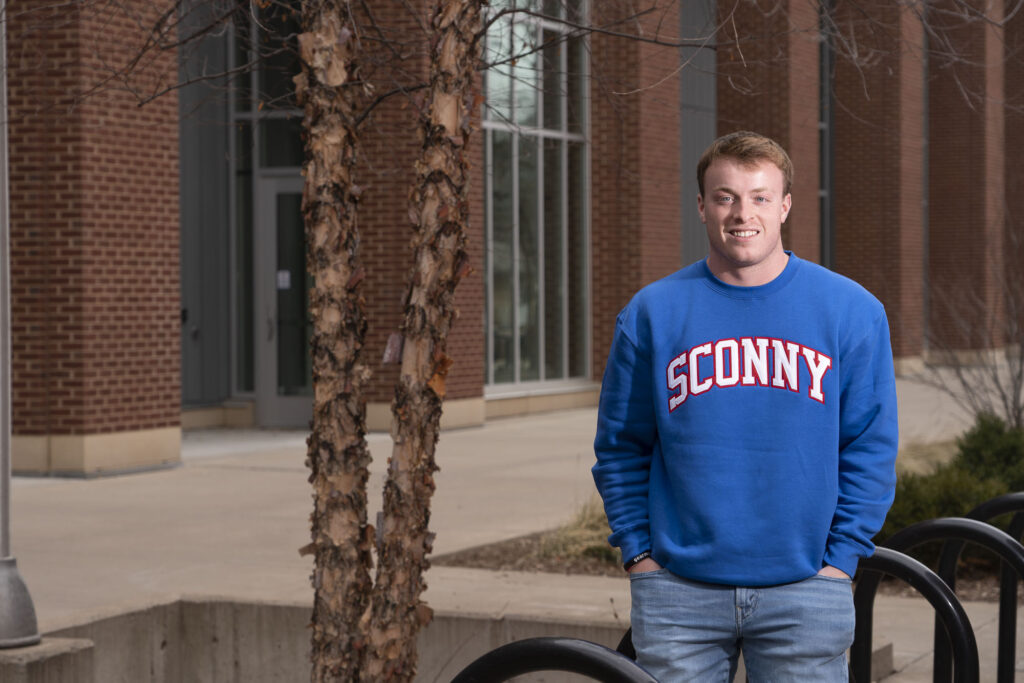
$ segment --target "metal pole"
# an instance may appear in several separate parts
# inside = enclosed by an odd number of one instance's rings
[[[15,558],[10,554],[11,400],[10,281],[10,254],[8,157],[7,54],[6,48],[7,18],[7,3],[4,1],[0,23],[0,128],[0,227],[0,648],[21,647],[35,644],[40,641],[34,607],[28,591],[18,572]]]

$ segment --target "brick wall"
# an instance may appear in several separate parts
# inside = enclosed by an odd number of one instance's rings
[[[9,40],[12,273],[13,417],[15,434],[78,434],[148,429],[178,425],[180,416],[177,97],[172,93],[142,107],[114,73],[134,57],[145,37],[138,26],[155,22],[159,7],[143,0],[132,0],[115,7],[109,5],[53,8],[52,2],[20,2],[10,11]],[[176,53],[172,49],[143,60],[127,83],[141,93],[153,92],[176,77]]]
[[[398,330],[403,317],[403,301],[412,264],[410,242],[413,232],[408,216],[408,194],[421,148],[416,108],[423,94],[414,92],[411,96],[397,95],[376,108],[361,130],[361,160],[357,181],[364,189],[360,205],[361,253],[367,273],[366,287],[367,343],[364,349],[364,363],[374,371],[366,395],[367,401],[391,403],[400,366],[381,363],[388,336]],[[472,163],[470,189],[471,202],[468,245],[473,272],[463,279],[456,290],[455,304],[459,312],[447,342],[448,354],[456,360],[447,378],[447,400],[482,396],[484,383],[483,160],[482,131],[476,129],[465,152]],[[425,27],[433,4],[424,0],[412,3],[390,0],[374,3],[376,25],[391,44],[386,47],[375,41],[365,40],[364,74],[373,78],[378,92],[426,81],[429,73]],[[404,57],[396,63],[393,56],[396,51]]]
[[[866,8],[869,19],[859,11],[841,11],[836,22],[845,28],[864,54],[876,55],[873,60],[856,63],[844,57],[837,60],[833,87],[835,152],[834,165],[835,269],[861,283],[885,303],[896,356],[916,356],[922,354],[924,263],[924,70],[919,53],[923,31],[919,19],[906,8],[879,0]]]
[[[819,153],[819,51],[817,7],[802,0],[758,0],[744,4],[718,3],[719,19],[725,25],[719,35],[717,94],[718,104],[718,133],[722,135],[738,130],[751,130],[772,137],[786,149],[794,164],[793,207],[782,232],[784,246],[806,260],[820,260]]]
[[[1009,288],[1011,310],[1007,313],[1019,324],[1024,321],[1024,191],[1024,167],[1019,160],[1024,149],[1024,64],[1018,56],[1024,53],[1024,16],[1019,12],[1007,21],[1005,28],[1005,94],[1008,106],[1004,109],[1006,150],[1004,157],[1004,171],[1006,195],[1006,244],[1004,265]],[[1024,330],[1018,329],[1010,335],[1009,343],[1024,343]]]
[[[932,16],[938,32],[957,55],[954,63],[934,54],[929,63],[929,192],[930,196],[929,239],[929,334],[937,350],[980,348],[1003,343],[1000,337],[989,334],[1001,318],[1000,303],[1003,276],[1002,261],[1004,242],[1004,163],[1002,30],[997,26],[1003,3],[977,3],[979,11],[986,10],[993,22],[949,20],[937,13]]]
[[[591,37],[591,229],[592,358],[594,378],[600,379],[610,346],[616,314],[639,288],[680,268],[679,78],[673,73],[680,66],[676,49],[629,39],[596,34]],[[672,4],[624,25],[644,35],[676,41],[679,27],[678,7]],[[593,7],[593,22],[598,25],[615,25],[627,8],[622,3],[602,2]]]

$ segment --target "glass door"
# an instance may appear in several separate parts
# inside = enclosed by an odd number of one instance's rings
[[[256,313],[256,410],[257,424],[264,427],[307,427],[312,416],[312,384],[309,342],[311,329],[308,310],[308,292],[312,285],[306,274],[304,229],[301,207],[303,178],[299,177],[274,178],[258,178],[256,185],[255,247]]]

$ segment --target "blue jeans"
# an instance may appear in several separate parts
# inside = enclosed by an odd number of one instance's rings
[[[632,600],[631,623],[638,662],[662,683],[689,682],[727,683],[733,679],[741,649],[750,682],[755,683],[803,681],[846,683],[849,677],[845,654],[854,638],[855,617],[850,580],[816,576],[802,581],[773,587],[745,588],[692,582],[661,570],[630,574]]]

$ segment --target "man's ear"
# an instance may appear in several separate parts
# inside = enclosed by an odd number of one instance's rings
[[[699,192],[697,198],[698,209],[702,224],[706,222],[705,218],[704,203],[702,196]]]
[[[791,194],[786,194],[782,201],[782,217],[781,221],[783,224],[786,220],[792,206],[792,199]]]

